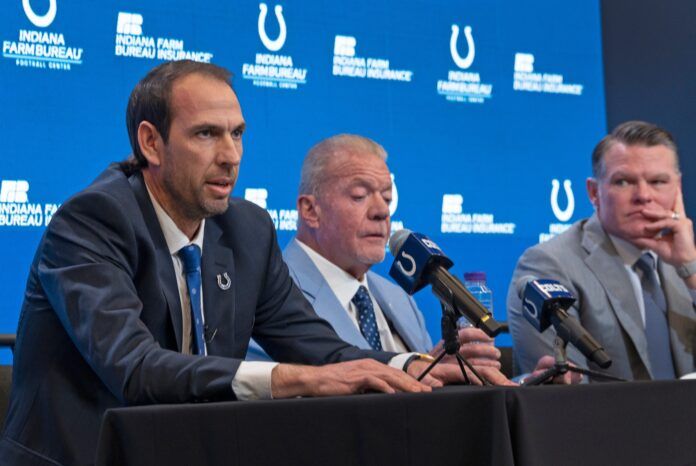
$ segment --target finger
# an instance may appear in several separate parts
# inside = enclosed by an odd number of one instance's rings
[[[640,212],[645,217],[651,220],[670,219],[673,217],[674,211],[660,208],[658,209],[646,208]]]
[[[439,388],[443,386],[443,382],[434,377],[429,374],[428,374],[420,381],[424,384],[430,387],[437,388]]]
[[[683,194],[680,186],[679,188],[676,197],[675,201],[675,205],[673,210],[682,217],[686,216],[685,208],[683,200]]]
[[[518,385],[507,378],[506,376],[496,369],[488,367],[475,367],[475,369],[481,373],[488,381],[495,385],[504,386],[516,386]]]
[[[397,390],[384,380],[378,377],[370,375],[367,375],[361,380],[360,384],[356,389],[357,392],[374,391],[385,393],[395,393]],[[409,391],[407,390],[401,390],[404,391]]]
[[[673,230],[679,228],[680,221],[670,218],[668,219],[664,219],[649,223],[644,226],[644,230],[647,234],[651,235],[656,234],[664,229],[668,229]]]
[[[380,371],[379,378],[383,380],[387,383],[395,390],[405,392],[417,392],[430,391],[430,388],[425,384],[416,380],[415,378],[402,371],[388,367],[389,371]]]
[[[484,366],[494,368],[500,370],[501,366],[502,367],[500,362],[496,360],[488,359],[466,358],[469,363],[474,366]]]
[[[492,345],[487,344],[469,343],[460,346],[459,352],[463,355],[468,358],[485,358],[497,360],[500,359],[501,354],[499,349]]]
[[[460,343],[464,344],[476,342],[485,343],[493,343],[494,339],[490,337],[486,334],[480,329],[472,327],[468,327],[459,329],[458,334]]]

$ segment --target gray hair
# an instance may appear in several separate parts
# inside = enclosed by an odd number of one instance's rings
[[[318,195],[323,182],[326,180],[325,171],[331,160],[342,154],[371,154],[386,162],[387,156],[385,149],[378,143],[366,137],[350,134],[339,134],[323,140],[318,143],[309,150],[302,165],[299,189],[299,194],[305,194]]]
[[[593,150],[592,157],[592,167],[593,177],[600,178],[604,175],[605,168],[603,163],[605,155],[614,144],[618,143],[622,143],[626,145],[639,145],[648,147],[652,147],[660,145],[664,146],[672,150],[675,156],[675,168],[678,174],[680,172],[677,146],[671,134],[666,130],[651,123],[640,121],[628,121],[619,125],[609,134],[602,139]]]

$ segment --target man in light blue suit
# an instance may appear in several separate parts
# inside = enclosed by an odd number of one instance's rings
[[[382,146],[367,138],[354,135],[338,135],[320,142],[309,151],[303,165],[297,203],[299,220],[297,235],[282,252],[292,278],[320,316],[328,321],[342,339],[361,348],[399,352],[440,353],[440,343],[434,349],[423,318],[413,299],[397,286],[368,269],[383,260],[390,230],[390,205],[392,194],[392,182],[386,161],[386,153]],[[499,350],[493,346],[493,340],[476,328],[460,328],[461,353],[492,382],[502,384],[510,383],[499,371]],[[246,359],[268,361],[268,356],[252,342]],[[548,367],[552,362],[548,357],[538,369]]]

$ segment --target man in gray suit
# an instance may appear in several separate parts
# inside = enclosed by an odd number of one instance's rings
[[[389,206],[392,196],[392,181],[386,162],[387,155],[383,147],[370,139],[361,136],[342,134],[323,140],[310,150],[303,163],[298,200],[299,222],[297,235],[286,247],[283,254],[293,279],[319,315],[330,323],[342,339],[363,349],[375,349],[398,352],[439,353],[441,345],[433,346],[421,313],[413,299],[390,281],[369,270],[375,264],[383,261],[390,230]],[[500,353],[493,345],[493,340],[479,329],[468,327],[459,330],[460,352],[492,382],[502,384],[510,383],[498,370]],[[252,343],[247,359],[265,360],[269,357]],[[538,369],[551,365],[549,357]],[[367,301],[367,309],[360,304]]]
[[[538,356],[550,352],[555,332],[551,328],[540,334],[526,321],[522,313],[520,293],[531,278],[548,278],[558,280],[578,298],[570,311],[604,347],[614,362],[607,373],[631,380],[675,378],[694,371],[694,336],[696,332],[696,254],[692,221],[686,217],[682,199],[681,182],[676,144],[668,132],[649,123],[632,121],[622,124],[599,142],[592,154],[593,177],[586,180],[589,197],[595,209],[594,216],[578,222],[561,235],[527,250],[519,260],[510,285],[507,302],[511,330],[515,346],[516,367],[520,372],[529,370]],[[575,365],[598,369],[569,344],[568,357]]]

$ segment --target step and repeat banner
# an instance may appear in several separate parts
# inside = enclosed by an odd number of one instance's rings
[[[125,107],[132,87],[152,67],[163,61],[184,58],[215,63],[230,68],[248,126],[240,177],[234,193],[266,208],[275,222],[282,247],[296,230],[295,198],[301,162],[308,148],[325,137],[346,132],[369,136],[385,146],[394,182],[393,229],[407,228],[429,235],[455,261],[454,272],[485,271],[494,294],[495,317],[505,320],[505,294],[515,262],[524,249],[563,231],[573,222],[592,213],[583,185],[590,172],[590,152],[605,130],[599,1],[428,0],[280,1],[199,0],[99,1],[87,0],[5,0],[0,3],[0,154],[0,241],[4,248],[0,279],[0,333],[15,332],[29,265],[44,229],[61,203],[96,177],[109,162],[123,159],[130,153],[125,126]],[[427,289],[416,295],[434,339],[439,338],[440,306]],[[386,274],[393,258],[389,255],[376,271]]]

